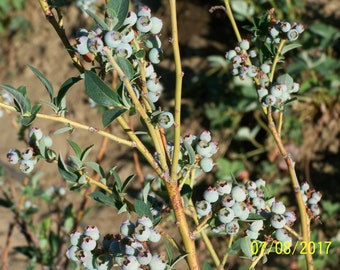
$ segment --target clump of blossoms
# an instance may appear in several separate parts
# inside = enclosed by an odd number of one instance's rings
[[[282,201],[277,201],[273,198],[268,197],[266,189],[266,183],[262,178],[255,181],[248,181],[245,185],[241,184],[224,181],[219,181],[216,186],[212,186],[205,190],[203,194],[204,200],[197,201],[195,206],[198,216],[202,218],[208,218],[209,227],[215,233],[219,234],[236,235],[248,237],[252,240],[274,240],[292,243],[292,239],[285,230],[285,226],[289,227],[293,225],[296,219],[294,212],[288,211]],[[247,228],[242,231],[241,228]]]
[[[321,212],[320,208],[318,203],[319,203],[322,197],[322,195],[319,191],[311,190],[308,183],[306,182],[302,184],[300,190],[301,190],[302,196],[307,208],[310,210],[309,213],[310,214],[312,218],[318,218]]]
[[[106,64],[106,71],[112,70],[112,67],[107,58],[104,48],[108,48],[112,56],[128,59],[137,70],[141,70],[136,61],[146,55],[144,63],[144,69],[146,81],[145,87],[146,92],[137,89],[142,87],[135,85],[137,93],[139,90],[152,103],[157,102],[163,90],[163,86],[160,82],[153,65],[160,63],[163,57],[163,53],[161,47],[161,41],[158,35],[162,29],[163,23],[159,18],[152,16],[150,8],[143,6],[137,13],[130,11],[127,17],[124,21],[121,27],[117,30],[105,30],[100,27],[94,30],[89,31],[85,29],[79,29],[77,36],[77,43],[75,49],[84,59],[90,62],[95,60]]]
[[[253,36],[251,41],[244,39],[233,49],[228,51],[226,55],[227,60],[231,61],[232,65],[232,74],[243,80],[248,77],[257,81],[258,88],[257,91],[263,106],[271,106],[281,108],[279,107],[291,99],[291,94],[298,92],[300,85],[294,81],[287,73],[277,78],[276,81],[271,81],[270,77],[274,67],[273,64],[274,55],[278,52],[279,43],[285,40],[292,42],[296,41],[301,33],[304,31],[304,27],[300,24],[281,21],[276,20],[272,12],[270,12],[265,22],[259,26],[259,33]],[[251,42],[256,43],[256,49],[251,48]],[[260,47],[257,42],[262,42]]]
[[[186,170],[183,170],[188,166],[197,163],[202,170],[207,173],[213,169],[214,165],[213,161],[212,156],[217,153],[218,147],[217,142],[213,141],[211,135],[210,131],[204,130],[198,137],[191,134],[186,136],[182,139],[179,160],[178,168],[178,172],[182,170],[185,175]],[[167,148],[170,157],[174,156],[173,155],[173,151],[174,147],[172,143],[168,143]]]
[[[115,265],[124,270],[140,269],[161,270],[166,269],[167,265],[162,259],[159,254],[153,253],[147,248],[147,243],[156,243],[160,241],[161,235],[154,227],[150,218],[143,216],[134,223],[129,220],[122,222],[120,229],[120,233],[115,235],[106,235],[103,239],[101,248],[98,243],[100,236],[99,229],[95,226],[87,226],[84,232],[75,232],[71,233],[70,238],[71,245],[68,249],[66,255],[71,260],[83,264],[87,270],[106,270],[110,269]]]
[[[28,147],[21,151],[17,149],[10,149],[7,154],[7,158],[10,164],[19,164],[19,168],[23,173],[28,174],[33,171],[35,165],[36,165],[38,158],[45,158],[48,162],[52,162],[56,157],[56,153],[50,148],[53,143],[52,139],[48,135],[44,135],[40,128],[33,127],[29,132],[29,138]]]

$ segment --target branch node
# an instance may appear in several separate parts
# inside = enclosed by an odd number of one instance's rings
[[[98,129],[94,127],[89,127],[88,130],[89,132],[94,133],[98,132]]]

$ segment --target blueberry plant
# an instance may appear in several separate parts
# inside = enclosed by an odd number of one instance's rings
[[[210,265],[199,260],[195,244],[198,238],[203,240],[216,268],[224,269],[231,255],[238,253],[251,261],[249,269],[254,269],[259,262],[265,263],[269,254],[277,252],[276,247],[280,244],[285,254],[292,254],[299,241],[311,242],[310,222],[319,218],[321,193],[309,188],[308,184],[298,180],[295,170],[293,157],[286,151],[282,141],[282,132],[285,108],[296,99],[300,86],[290,75],[279,68],[287,52],[301,46],[296,42],[305,29],[300,23],[284,21],[276,17],[274,10],[269,10],[260,18],[255,18],[252,26],[248,28],[251,34],[247,39],[241,37],[228,1],[224,1],[224,6],[215,8],[224,10],[229,18],[236,36],[236,47],[225,54],[232,67],[230,72],[241,79],[250,78],[253,82],[259,108],[266,120],[269,130],[287,166],[297,203],[298,213],[289,210],[281,200],[271,195],[266,181],[261,179],[238,182],[235,178],[219,179],[202,193],[202,199],[194,202],[192,196],[198,174],[211,172],[214,167],[214,157],[218,152],[218,145],[209,130],[203,130],[198,134],[181,134],[181,103],[183,74],[181,65],[175,0],[169,0],[172,33],[169,39],[172,46],[176,70],[175,77],[174,107],[172,112],[163,109],[159,100],[164,88],[156,70],[163,57],[160,36],[163,24],[162,20],[154,16],[148,7],[142,6],[134,10],[126,0],[106,0],[104,14],[99,15],[92,9],[87,9],[86,13],[97,25],[92,29],[79,28],[74,45],[66,37],[62,23],[61,10],[56,2],[40,0],[41,8],[63,43],[79,75],[66,79],[57,93],[49,80],[36,67],[28,66],[48,91],[49,101],[43,102],[52,110],[54,115],[39,113],[42,104],[32,105],[24,85],[17,88],[4,84],[0,86],[5,91],[0,104],[1,109],[8,112],[17,112],[19,123],[25,127],[29,127],[27,147],[21,151],[15,148],[10,149],[6,155],[10,164],[17,165],[24,174],[32,173],[37,162],[45,161],[56,164],[60,174],[69,184],[71,190],[88,189],[89,197],[106,206],[115,208],[119,214],[126,213],[128,218],[117,229],[102,236],[99,230],[101,224],[89,224],[83,231],[78,228],[79,222],[74,222],[69,234],[69,244],[65,254],[73,266],[82,266],[86,269],[111,269],[116,266],[125,269],[170,269],[181,260],[185,261],[188,269],[211,269]],[[137,166],[141,157],[154,171],[154,177],[142,177],[143,187],[138,198],[131,200],[126,195],[128,185],[137,179],[133,175],[122,181],[115,167],[104,169],[99,161],[86,161],[92,146],[83,149],[74,141],[68,142],[76,155],[64,156],[53,149],[53,140],[38,127],[31,127],[37,118],[66,124],[56,133],[71,132],[82,129],[128,148],[138,150],[140,156],[135,159]],[[75,83],[83,83],[90,102],[101,113],[103,129],[68,119],[67,94]],[[211,238],[224,236],[227,240],[222,258],[213,245]],[[165,231],[164,224],[175,221],[181,241],[176,241],[174,237]],[[119,137],[108,129],[115,120],[127,136]],[[162,256],[152,247],[161,241],[166,244],[166,256]],[[307,269],[314,269],[312,252],[306,252],[305,263]],[[141,125],[133,125],[128,119],[135,115],[139,116]],[[292,227],[297,220],[300,226],[297,231]]]

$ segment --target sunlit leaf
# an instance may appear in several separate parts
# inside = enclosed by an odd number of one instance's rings
[[[119,19],[118,20],[118,21],[114,27],[114,30],[118,30],[122,25],[124,21],[127,16],[129,9],[129,1],[123,0],[109,0],[107,5],[107,9],[109,12],[111,17]]]
[[[139,217],[146,216],[153,220],[153,217],[149,207],[146,203],[141,200],[136,199],[134,202],[134,205],[135,211]]]
[[[39,70],[34,67],[30,65],[27,66],[32,70],[32,71],[40,80],[45,87],[48,93],[49,93],[50,99],[52,101],[54,96],[54,92],[53,87],[51,83]]]
[[[125,108],[115,108],[113,109],[107,110],[103,112],[102,117],[102,122],[105,128],[111,124],[114,120],[128,110],[124,109]]]
[[[20,115],[24,115],[28,113],[30,114],[31,108],[31,104],[28,98],[27,99],[23,93],[24,92],[25,93],[26,91],[24,86],[21,90],[19,88],[17,89],[9,85],[3,84],[1,84],[0,87],[2,88],[8,92],[12,95],[14,100],[15,100],[16,104],[15,103],[17,110],[22,114]]]
[[[116,91],[115,91],[102,80],[99,78],[97,74],[91,71],[85,71],[85,88],[86,92],[90,98],[94,100],[97,104],[105,106],[117,106],[121,107],[123,105],[120,103],[120,99],[119,96]]]

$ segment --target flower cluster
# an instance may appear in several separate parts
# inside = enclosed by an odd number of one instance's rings
[[[266,235],[270,234],[278,240],[293,242],[284,229],[284,226],[292,226],[296,219],[295,213],[287,210],[282,201],[277,201],[273,198],[268,198],[266,193],[264,180],[259,179],[255,181],[248,181],[245,185],[239,184],[232,184],[231,182],[221,181],[216,186],[207,188],[203,194],[204,199],[195,203],[197,214],[201,217],[211,215],[213,222],[210,222],[212,231],[216,233],[221,233],[231,235],[235,235],[239,233],[242,222],[249,225],[245,233],[249,238],[255,240],[259,238],[261,230],[266,230]]]
[[[291,24],[288,22],[277,21],[276,23],[269,28],[269,34],[267,38],[266,39],[266,43],[273,43],[277,44],[280,43],[281,39],[288,39],[289,41],[293,41],[297,40],[299,36],[304,30],[304,26],[300,24],[295,23]]]
[[[218,148],[218,146],[216,142],[212,141],[211,135],[209,131],[205,130],[200,135],[196,143],[195,150],[196,148],[196,153],[200,155],[201,158],[199,164],[201,168],[204,172],[210,172],[213,168],[214,164],[212,159],[211,157],[217,152]]]
[[[213,169],[214,165],[213,161],[211,157],[217,152],[218,146],[217,142],[213,141],[212,140],[210,131],[204,130],[198,137],[194,135],[189,135],[185,136],[182,140],[180,152],[178,168],[178,172],[185,168],[188,164],[192,164],[198,162],[199,167],[205,172],[209,172]],[[168,143],[168,152],[170,157],[174,156],[173,155],[173,151],[174,147],[172,143]]]
[[[161,41],[158,35],[162,29],[163,23],[159,18],[152,16],[150,8],[143,6],[137,13],[130,11],[119,30],[104,30],[100,27],[94,30],[89,31],[85,29],[79,29],[77,36],[77,43],[75,46],[76,51],[88,61],[92,61],[100,58],[100,62],[106,64],[106,70],[113,69],[107,58],[107,56],[103,49],[108,48],[113,56],[127,58],[138,71],[141,71],[141,65],[143,65],[143,73],[146,79],[145,88],[141,91],[148,99],[152,103],[157,102],[163,90],[163,87],[154,69],[154,64],[158,64],[162,60],[163,54],[161,48]],[[137,96],[139,94],[137,88],[143,88],[134,84]],[[139,61],[140,58],[144,58],[144,54],[146,54],[145,61]]]
[[[268,55],[262,51],[259,53],[256,49],[251,49],[250,40],[244,39],[233,49],[228,51],[226,55],[227,60],[231,61],[232,65],[232,74],[243,80],[246,78],[256,79],[258,82],[258,87],[257,92],[263,106],[274,106],[279,107],[290,99],[290,94],[298,92],[300,85],[292,80],[292,79],[287,73],[285,78],[278,79],[274,82],[270,82],[270,74],[272,71],[272,55]],[[292,25],[288,22],[276,21],[268,27],[267,35],[265,39],[265,43],[272,43],[275,48],[275,44],[280,43],[281,39],[287,39],[290,41],[295,41],[304,30],[302,25],[294,23]]]
[[[88,226],[83,233],[77,232],[71,233],[70,238],[71,245],[68,249],[66,254],[69,259],[81,263],[89,270],[109,270],[115,262],[121,269],[126,270],[141,269],[147,267],[152,270],[160,270],[164,269],[168,266],[161,258],[159,254],[153,254],[146,248],[146,242],[157,243],[161,238],[160,233],[154,228],[151,220],[147,217],[143,216],[137,220],[135,224],[128,220],[124,221],[121,225],[120,230],[120,234],[114,235],[107,235],[103,238],[102,247],[100,249],[97,242],[100,237],[98,228],[94,226]]]
[[[306,182],[302,184],[300,190],[301,190],[303,199],[306,205],[311,212],[314,218],[320,215],[321,211],[319,206],[318,204],[322,197],[322,195],[319,191],[311,190],[310,189],[309,184]]]
[[[35,165],[37,162],[38,158],[43,157],[49,162],[54,160],[57,154],[52,150],[50,148],[53,142],[51,138],[47,135],[43,135],[43,134],[40,128],[32,127],[29,133],[29,144],[27,148],[20,152],[18,149],[10,149],[7,155],[8,160],[10,164],[20,164],[19,167],[23,173],[28,174],[33,170]]]

